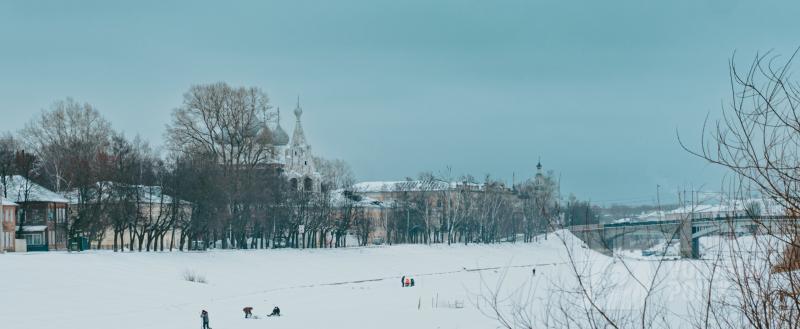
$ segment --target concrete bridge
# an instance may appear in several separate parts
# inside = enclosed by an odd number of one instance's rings
[[[796,218],[787,216],[761,216],[756,218],[748,216],[705,218],[686,215],[685,219],[620,223],[592,225],[569,226],[570,231],[585,242],[589,248],[607,254],[613,254],[614,248],[646,249],[663,240],[669,241],[679,239],[681,257],[696,259],[700,257],[699,238],[711,235],[729,235],[779,230],[782,224],[794,223]]]

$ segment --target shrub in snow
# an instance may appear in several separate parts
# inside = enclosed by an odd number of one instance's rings
[[[186,270],[183,272],[183,276],[184,280],[191,282],[202,283],[204,284],[208,282],[207,281],[204,275],[198,273],[192,270]]]

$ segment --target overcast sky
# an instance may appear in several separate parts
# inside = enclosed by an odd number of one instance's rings
[[[283,125],[291,134],[295,97],[301,95],[305,132],[317,155],[349,161],[359,180],[391,180],[452,167],[454,172],[512,180],[530,177],[540,156],[544,166],[562,176],[562,190],[600,203],[654,201],[658,183],[665,199],[683,186],[719,190],[722,172],[685,153],[677,143],[676,130],[691,143],[697,140],[706,113],[716,114],[726,101],[728,86],[727,64],[734,51],[743,59],[771,49],[786,56],[800,45],[797,2],[717,0],[625,1],[375,1],[293,1],[129,1],[118,5],[102,1],[0,1],[0,131],[15,131],[54,101],[68,97],[95,105],[114,126],[129,136],[139,134],[156,146],[162,145],[164,127],[190,85],[223,81],[235,86],[258,86],[268,93],[274,105],[284,109]]]

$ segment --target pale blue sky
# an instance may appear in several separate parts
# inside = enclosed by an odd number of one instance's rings
[[[676,128],[688,139],[697,138],[705,114],[718,111],[728,94],[727,62],[735,49],[744,59],[769,49],[786,54],[800,46],[797,2],[720,0],[626,1],[350,1],[133,1],[113,4],[106,1],[0,1],[0,131],[15,131],[53,101],[69,96],[96,105],[115,127],[130,135],[139,134],[159,146],[171,112],[191,84],[224,81],[233,85],[260,86],[271,96],[273,104],[290,110],[298,93],[302,98],[305,130],[315,151],[325,157],[346,159],[361,180],[401,179],[424,170],[442,171],[449,165],[457,173],[490,174],[510,181],[514,171],[518,178],[532,176],[537,158],[562,176],[562,189],[599,202],[653,200],[657,183],[670,196],[678,187],[692,185],[719,190],[721,172],[682,152],[675,138]],[[283,127],[290,131],[294,119],[284,110]]]

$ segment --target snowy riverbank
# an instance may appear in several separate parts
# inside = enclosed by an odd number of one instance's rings
[[[546,303],[551,288],[569,281],[570,277],[564,245],[551,236],[548,240],[529,244],[461,245],[408,245],[367,248],[146,253],[116,253],[104,251],[77,253],[54,252],[0,255],[0,278],[4,285],[0,289],[0,315],[4,327],[21,329],[32,328],[86,329],[97,328],[196,328],[200,326],[199,311],[203,309],[209,310],[212,327],[216,329],[277,328],[494,328],[497,322],[482,314],[476,305],[479,294],[486,294],[484,282],[493,287],[502,273],[506,273],[505,288],[512,291],[525,283],[539,301],[533,304]],[[577,242],[572,247],[581,262],[587,262],[598,268],[613,264],[612,259],[579,247]],[[679,261],[667,265],[675,268],[676,283],[685,288],[696,277],[689,262]],[[634,271],[645,274],[652,270],[651,262],[632,261]],[[414,275],[417,285],[412,288],[401,288],[400,279],[404,275]],[[188,271],[203,276],[208,283],[187,282],[183,275]],[[243,319],[242,309],[250,305],[261,319]],[[285,316],[278,318],[264,318],[276,304]],[[530,274],[535,266],[536,276]]]

